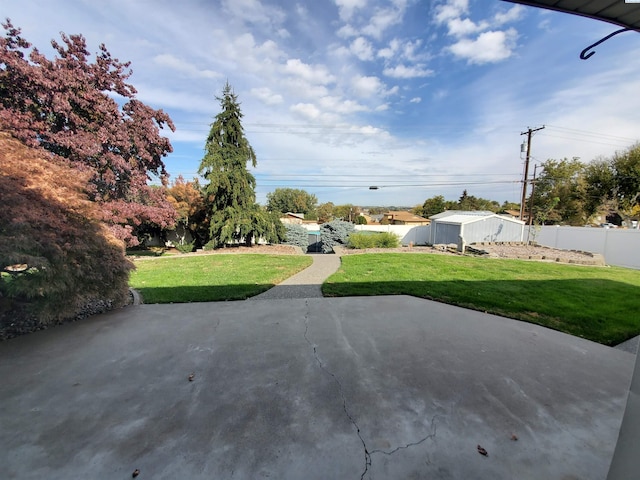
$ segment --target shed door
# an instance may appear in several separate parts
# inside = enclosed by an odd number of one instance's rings
[[[434,244],[457,244],[460,231],[460,225],[456,224],[436,223],[436,228],[435,239]]]

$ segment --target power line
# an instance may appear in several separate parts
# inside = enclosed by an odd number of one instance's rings
[[[408,177],[408,178],[439,177],[454,178],[463,177],[518,177],[520,173],[498,173],[494,174],[490,173],[482,174],[483,173],[473,174],[387,174],[389,175],[381,174],[275,174],[254,172],[254,177],[266,180],[285,180],[289,178],[297,179],[300,178],[307,178],[311,180],[316,178],[320,179],[329,178],[387,178],[398,179]],[[199,176],[198,172],[179,172],[174,175],[176,176],[180,175],[185,176]]]
[[[576,135],[591,136],[600,137],[605,138],[618,139],[622,141],[626,141],[633,142],[638,140],[637,138],[635,139],[629,137],[625,137],[588,131],[586,130],[573,129],[573,128],[557,126],[549,125],[544,125],[548,128],[553,130],[557,129],[575,133]]]

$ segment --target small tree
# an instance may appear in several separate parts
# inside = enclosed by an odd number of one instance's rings
[[[425,200],[421,208],[416,208],[414,211],[416,214],[427,218],[431,216],[446,211],[446,204],[444,196],[438,195]]]
[[[205,222],[206,215],[204,197],[197,178],[187,183],[182,176],[178,176],[167,190],[167,199],[175,209],[178,215],[178,219],[177,223],[190,233],[195,242],[199,246],[204,245],[208,240],[208,227],[206,232],[202,232],[202,227]],[[180,243],[184,245],[184,237]]]
[[[284,244],[297,246],[301,248],[305,253],[309,246],[309,233],[307,229],[300,225],[296,224],[286,224],[285,227],[286,232],[285,237]]]
[[[357,217],[360,213],[360,208],[351,204],[345,204],[343,205],[338,205],[333,208],[333,212],[334,218],[339,219],[353,223]]]
[[[332,202],[328,202],[320,205],[317,209],[317,217],[318,223],[325,223],[329,222],[334,219],[334,210],[335,206]]]
[[[355,231],[354,225],[350,222],[335,220],[331,222],[320,225],[322,250],[324,254],[333,252],[333,247],[337,245],[346,245],[348,242],[349,236],[351,232]]]
[[[267,210],[282,213],[302,213],[308,218],[310,214],[315,213],[317,206],[317,197],[301,189],[285,188],[277,188],[275,191],[267,194]]]

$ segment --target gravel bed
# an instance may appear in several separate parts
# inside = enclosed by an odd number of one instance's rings
[[[493,258],[503,258],[542,261],[588,265],[605,265],[604,259],[601,255],[588,252],[562,250],[543,246],[520,243],[482,243],[469,246],[466,254],[486,256]],[[344,255],[371,253],[422,253],[456,255],[461,255],[456,249],[455,245],[440,245],[436,246],[407,246],[389,249],[380,248],[359,250],[336,247],[337,254]]]
[[[489,257],[498,258],[509,258],[577,264],[586,265],[597,265],[604,266],[605,262],[602,255],[587,252],[572,250],[563,250],[532,244],[508,243],[483,243],[472,245],[472,249],[476,249],[485,252]]]

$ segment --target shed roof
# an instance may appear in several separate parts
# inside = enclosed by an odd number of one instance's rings
[[[453,210],[448,210],[428,217],[433,220],[435,219],[437,220],[449,217],[456,215],[468,217],[484,217],[489,216],[495,214],[490,211],[475,211]]]
[[[579,0],[504,0],[514,3],[538,7],[587,17],[612,23],[623,27],[640,31],[640,3],[628,3],[623,0],[591,0],[591,1]]]
[[[524,225],[524,222],[509,216],[499,215],[489,211],[446,211],[430,217],[431,220],[441,223],[454,224],[467,224],[496,217],[502,220],[510,222]]]

